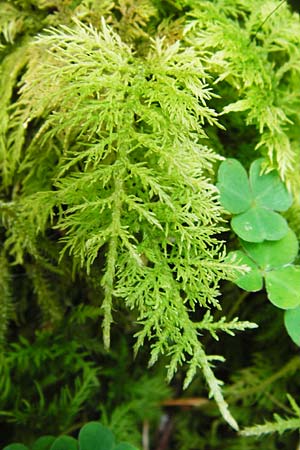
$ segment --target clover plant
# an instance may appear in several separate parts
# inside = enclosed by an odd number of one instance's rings
[[[137,449],[128,443],[120,443],[116,444],[114,434],[106,427],[97,422],[89,422],[82,427],[79,433],[78,441],[72,437],[63,435],[57,438],[53,436],[46,436],[40,437],[30,448],[20,443],[11,444],[3,448],[3,450],[135,450]]]
[[[296,345],[300,346],[300,306],[295,307],[297,308],[290,309],[285,311],[284,316],[284,320],[285,326],[289,335]]]
[[[286,211],[291,205],[292,201],[292,197],[281,180],[276,171],[272,171],[261,175],[263,158],[255,160],[251,165],[248,178],[246,171],[240,162],[234,159],[229,158],[221,163],[218,173],[218,181],[217,186],[220,192],[220,200],[225,209],[234,215],[231,221],[231,226],[233,230],[238,236],[246,241],[253,242],[262,242],[265,240],[276,240],[280,239],[287,234],[288,226],[286,220],[278,212]]]
[[[284,314],[284,321],[287,331],[291,338],[296,344],[300,346],[300,266],[293,265],[299,250],[297,237],[293,231],[289,228],[285,219],[275,211],[285,211],[291,205],[292,197],[275,171],[265,174],[261,174],[263,159],[261,158],[251,164],[248,180],[246,171],[239,161],[232,159],[225,160],[220,166],[218,173],[218,185],[221,204],[234,215],[231,221],[232,230],[240,237],[241,250],[232,251],[228,255],[228,261],[235,264],[238,260],[240,264],[248,267],[248,272],[237,275],[235,282],[240,288],[250,292],[260,291],[264,285],[270,302],[278,308],[286,310]]]
[[[231,261],[239,259],[241,263],[250,267],[250,271],[236,280],[237,285],[247,291],[257,291],[262,289],[264,279],[269,300],[276,306],[283,309],[289,309],[300,305],[300,266],[296,266],[292,264],[296,257],[298,252],[298,241],[293,231],[289,228],[287,236],[277,241],[266,241],[262,243],[253,243],[245,241],[241,241],[243,250],[234,251],[229,254]]]

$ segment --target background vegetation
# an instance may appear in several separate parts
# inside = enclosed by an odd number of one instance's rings
[[[238,239],[229,226],[230,214],[221,206],[216,186],[218,169],[222,158],[236,157],[248,171],[252,162],[263,155],[265,172],[276,170],[293,197],[293,204],[284,214],[291,229],[300,237],[299,179],[300,155],[300,16],[288,3],[275,0],[132,0],[104,1],[18,0],[0,3],[0,165],[1,173],[0,208],[0,328],[1,350],[0,377],[0,440],[2,446],[17,441],[29,445],[43,434],[76,434],[87,421],[98,420],[112,429],[118,441],[124,440],[143,449],[253,449],[260,445],[264,449],[297,449],[299,422],[299,349],[286,333],[282,312],[270,303],[264,290],[247,293],[232,282],[246,270],[226,258],[228,251],[238,249]]]

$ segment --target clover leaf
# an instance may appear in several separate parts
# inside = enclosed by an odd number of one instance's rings
[[[217,186],[220,193],[220,201],[223,207],[235,216],[231,219],[231,226],[234,232],[241,238],[246,241],[253,242],[262,242],[265,240],[273,241],[278,240],[285,236],[288,231],[288,226],[286,220],[279,214],[275,211],[285,211],[291,206],[292,200],[292,196],[287,190],[276,171],[272,171],[261,175],[262,158],[254,161],[251,165],[248,178],[246,171],[240,163],[235,159],[229,158],[222,162],[219,168]]]
[[[294,308],[300,304],[300,266],[292,265],[298,253],[298,241],[294,232],[290,228],[287,233],[281,240],[275,241],[266,241],[262,243],[253,243],[245,241],[241,241],[244,251],[239,250],[229,253],[228,257],[231,262],[239,261],[240,264],[247,265],[250,270],[246,274],[238,275],[235,283],[240,287],[247,291],[254,292],[260,290],[263,284],[263,279],[265,279],[265,285],[269,300],[277,307],[283,309],[287,309]]]
[[[265,273],[266,288],[268,295],[269,301],[279,308],[286,309],[294,308],[300,304],[300,266],[295,266],[291,265],[283,268],[267,272]]]
[[[296,345],[300,346],[300,305],[296,308],[287,310],[284,314],[284,323],[287,331],[289,335]]]
[[[11,444],[3,448],[3,450],[30,450],[26,446],[20,443],[14,443],[12,444]]]
[[[263,287],[263,277],[256,263],[242,251],[238,250],[237,251],[233,251],[228,254],[227,259],[229,263],[238,263],[242,265],[248,266],[250,270],[246,274],[242,275],[237,274],[237,278],[235,282],[239,287],[247,291],[252,292],[260,291]]]
[[[94,422],[89,422],[84,425],[79,432],[78,441],[74,438],[66,435],[62,435],[57,438],[53,436],[47,435],[38,438],[33,445],[29,448],[20,443],[14,443],[7,446],[2,450],[79,450],[137,450],[137,448],[126,442],[115,443],[115,438],[112,431],[98,422],[92,421]]]
[[[48,450],[50,449],[52,444],[54,443],[56,439],[54,436],[46,435],[37,439],[31,448],[31,450]]]
[[[130,444],[123,442],[116,444],[114,434],[107,428],[98,422],[89,422],[83,426],[79,434],[79,446],[80,450],[138,450]]]
[[[298,253],[298,240],[294,232],[289,228],[287,234],[281,239],[277,241],[265,241],[261,243],[254,243],[241,240],[242,246],[249,257],[256,261],[260,268],[266,271],[272,269],[280,268],[286,265],[293,263]]]
[[[115,445],[115,441],[114,434],[107,428],[101,424],[97,422],[90,422],[85,425],[81,428],[79,435],[79,444],[80,450],[112,450]]]
[[[236,159],[227,159],[221,163],[218,172],[218,181],[217,186],[220,192],[220,200],[223,207],[233,214],[239,214],[248,210],[251,206],[251,193],[250,186],[246,170],[244,168]]]
[[[67,436],[63,435],[63,436],[58,437],[53,443],[50,448],[50,450],[78,450],[78,447],[77,440],[69,436]]]

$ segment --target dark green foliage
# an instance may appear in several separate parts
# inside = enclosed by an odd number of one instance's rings
[[[37,439],[30,449],[22,444],[17,443],[8,445],[2,449],[5,450],[138,450],[129,443],[121,443],[115,444],[115,439],[113,433],[107,428],[102,425],[98,422],[89,422],[81,428],[78,437],[78,441],[74,438],[66,435],[62,435],[56,438],[51,436],[44,436]]]
[[[70,324],[64,323],[61,329],[56,329],[55,333],[45,330],[29,342],[23,338],[19,344],[14,343],[7,351],[1,362],[1,385],[3,389],[1,393],[2,419],[10,423],[5,429],[7,434],[14,433],[16,439],[29,441],[46,430],[51,433],[65,432],[72,428],[76,421],[84,420],[87,411],[106,414],[106,424],[112,423],[119,440],[139,441],[138,425],[145,416],[153,421],[157,420],[159,402],[170,394],[163,380],[163,374],[150,375],[141,377],[140,370],[133,370],[132,354],[124,342],[124,338],[115,336],[114,341],[118,351],[109,358],[105,357],[99,335],[92,338],[88,336],[87,323],[79,325],[76,321]],[[107,386],[119,386],[120,390],[115,389],[107,391]],[[126,385],[124,378],[129,372],[131,376]],[[128,436],[127,428],[131,430]],[[118,408],[122,405],[123,411]],[[148,412],[144,412],[147,406]],[[30,427],[34,423],[34,428]]]
[[[54,442],[56,438],[53,436],[42,436],[36,440],[32,447],[32,450],[48,450]]]
[[[96,450],[110,450],[115,447],[114,436],[112,432],[100,424],[96,422],[90,422],[83,427],[80,431],[79,436],[79,445],[82,450],[88,450],[92,448]]]
[[[77,442],[74,438],[67,436],[62,436],[55,439],[55,440],[49,449],[50,450],[78,450],[78,447]]]
[[[280,0],[115,0],[17,0],[0,2],[0,343],[0,438],[2,446],[18,441],[32,448],[41,434],[77,436],[87,422],[97,420],[114,432],[116,442],[129,442],[138,449],[149,438],[151,449],[161,448],[164,438],[173,449],[257,449],[257,443],[251,436],[260,435],[264,450],[296,448],[297,434],[263,434],[299,428],[299,409],[294,401],[300,389],[298,350],[285,332],[282,313],[269,302],[260,284],[274,273],[296,271],[295,286],[298,279],[297,243],[290,251],[259,247],[265,238],[279,244],[291,228],[300,237],[299,179],[300,157],[300,31],[299,16]],[[234,229],[240,235],[240,216],[260,208],[259,239],[243,244],[238,256],[249,257],[244,267],[225,256],[239,245],[235,235],[229,231],[228,215],[224,209],[236,215]],[[187,411],[178,406],[161,406],[171,398],[204,400]],[[296,308],[294,316],[285,314],[285,324],[293,340],[298,343]],[[245,293],[231,282],[237,277],[244,280],[251,276],[255,292]],[[216,186],[218,167],[221,180],[221,199]],[[115,450],[131,450],[127,444],[116,444]],[[226,426],[226,420],[233,429],[246,428],[240,435]]]
[[[22,444],[17,443],[15,444],[11,444],[5,447],[4,450],[28,450],[28,447],[27,447]]]

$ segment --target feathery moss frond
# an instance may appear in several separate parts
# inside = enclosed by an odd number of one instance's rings
[[[274,422],[268,421],[261,425],[256,425],[249,427],[244,428],[241,432],[241,436],[262,436],[266,434],[277,433],[281,434],[288,431],[295,431],[299,430],[300,426],[300,417],[294,418],[284,418],[277,414],[274,414]]]
[[[196,59],[192,49],[181,49],[179,43],[166,47],[161,39],[155,41],[147,57],[133,57],[133,52],[104,22],[102,33],[77,22],[73,29],[63,26],[59,30],[51,29],[33,44],[27,70],[22,79],[19,98],[12,108],[8,132],[8,156],[22,175],[22,191],[30,193],[33,185],[41,191],[17,202],[18,217],[28,236],[28,226],[35,233],[44,233],[54,220],[55,227],[62,235],[63,253],[67,251],[89,272],[92,266],[101,263],[102,277],[99,282],[104,292],[102,307],[104,314],[103,326],[105,346],[109,347],[114,297],[122,298],[127,308],[138,310],[140,330],[137,334],[136,350],[148,338],[152,344],[151,365],[155,362],[159,354],[167,353],[170,358],[168,373],[169,380],[186,358],[185,353],[202,368],[212,391],[226,419],[237,428],[226,407],[218,383],[214,377],[198,339],[198,333],[188,313],[196,308],[219,307],[219,279],[233,277],[235,268],[225,263],[223,244],[214,236],[224,230],[217,191],[208,178],[218,156],[200,141],[206,136],[204,125],[218,126],[216,112],[208,105],[214,94],[208,86],[202,61]],[[35,247],[24,244],[26,239],[14,224],[6,245],[21,261],[23,249],[37,257]],[[55,172],[47,170],[48,161],[58,160]],[[44,122],[34,134],[29,131],[42,117]],[[49,199],[42,215],[35,213],[45,199]],[[252,325],[241,323],[227,328],[244,328]],[[213,331],[226,328],[223,323],[212,327]],[[99,262],[99,252],[104,252],[105,261]],[[28,201],[36,202],[28,211]],[[44,190],[52,184],[53,191]],[[39,178],[38,170],[46,175]],[[34,242],[33,234],[28,242]]]
[[[253,146],[269,158],[269,167],[278,169],[281,176],[295,192],[299,192],[299,179],[295,175],[295,164],[299,165],[299,108],[300,100],[297,87],[300,81],[300,73],[296,62],[300,57],[300,24],[291,13],[286,2],[277,10],[278,2],[274,0],[264,1],[264,0],[229,2],[218,1],[214,2],[200,1],[191,13],[192,21],[187,30],[186,41],[197,49],[199,57],[205,56],[211,74],[213,74],[216,91],[222,93],[224,89],[232,88],[232,97],[237,100],[224,105],[223,114],[242,112],[247,126],[255,126],[259,134]],[[231,19],[239,17],[240,21]]]
[[[8,261],[4,251],[2,251],[0,255],[0,345],[2,346],[5,341],[9,320],[12,316],[13,310],[12,297],[11,278]]]

